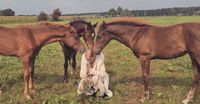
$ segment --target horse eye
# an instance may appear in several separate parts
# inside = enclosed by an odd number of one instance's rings
[[[93,32],[92,36],[94,39],[95,34]]]
[[[70,34],[74,34],[76,32],[70,31]]]

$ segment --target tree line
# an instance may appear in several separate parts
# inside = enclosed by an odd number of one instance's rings
[[[198,7],[184,7],[166,8],[159,9],[141,10],[131,10],[124,8],[123,8],[119,6],[115,9],[116,8],[112,8],[106,12],[101,12],[89,13],[69,14],[65,14],[65,16],[81,16],[86,15],[91,16],[89,15],[98,16],[109,16],[113,17],[120,16],[187,16],[196,15],[200,15],[200,6]],[[15,12],[12,9],[8,8],[9,9],[0,10],[0,16],[15,16]],[[61,16],[61,11],[59,9],[55,9],[51,15],[52,19],[53,20],[58,21],[59,16]],[[40,16],[40,14],[42,18],[44,18],[48,19],[48,15],[46,13],[42,12],[38,15]]]
[[[187,16],[196,15],[200,15],[200,7],[176,7],[174,8],[164,8],[160,9],[144,10],[132,10],[131,13],[135,16]]]
[[[182,7],[166,8],[158,9],[142,10],[131,10],[124,8],[123,8],[119,6],[115,9],[116,8],[112,8],[106,12],[90,13],[71,14],[67,14],[65,15],[72,16],[77,16],[88,15],[105,16],[109,16],[113,17],[120,16],[187,16],[196,15],[200,15],[200,7]]]

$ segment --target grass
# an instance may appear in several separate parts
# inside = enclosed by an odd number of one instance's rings
[[[42,48],[40,53],[36,60],[35,71],[35,80],[36,94],[34,95],[34,99],[29,101],[24,98],[23,93],[23,75],[22,64],[18,58],[0,56],[0,103],[3,104],[81,104],[82,102],[81,97],[77,97],[76,92],[79,80],[80,60],[81,54],[78,54],[77,60],[78,64],[77,70],[75,75],[71,75],[67,83],[65,85],[63,82],[63,54],[61,48],[58,43],[53,43]],[[138,59],[134,57],[130,50],[126,47],[118,42],[112,40],[104,50],[105,56],[105,62],[107,70],[110,76],[110,89],[114,92],[114,96],[109,99],[103,99],[99,98],[95,99],[91,97],[86,98],[86,102],[93,104],[139,104],[138,100],[142,94],[143,90],[140,66]],[[155,60],[151,62],[151,74],[150,78],[151,82],[151,96],[150,100],[148,100],[143,104],[180,104],[188,92],[191,85],[193,76],[192,72],[191,63],[189,58],[186,54],[186,56],[180,58],[169,60]],[[145,19],[156,25],[167,25],[191,21],[196,22],[200,22],[200,16],[184,16],[182,17],[139,17]],[[200,92],[198,91],[196,96],[195,96],[193,104],[200,104]],[[0,24],[0,25],[13,27],[22,23],[8,23],[6,24]],[[102,19],[88,19],[93,22],[99,21],[101,23]],[[66,20],[59,23],[65,23],[68,21]],[[110,20],[108,18],[104,20]]]

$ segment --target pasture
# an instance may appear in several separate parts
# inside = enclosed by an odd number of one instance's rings
[[[80,59],[81,54],[78,54],[77,58],[78,66],[75,75],[70,75],[68,82],[65,85],[63,82],[63,66],[64,60],[63,54],[61,48],[58,43],[54,43],[43,47],[41,51],[36,60],[35,69],[35,83],[36,93],[33,99],[29,101],[24,98],[23,93],[23,70],[22,64],[17,58],[13,57],[8,57],[0,56],[0,104],[82,104],[82,99],[76,95],[76,92],[79,81]],[[137,104],[140,102],[138,100],[142,94],[143,90],[140,65],[138,60],[131,52],[128,48],[116,41],[111,41],[108,46],[104,50],[105,58],[105,62],[107,70],[110,76],[110,89],[113,91],[114,95],[112,98],[108,99],[96,98],[88,97],[85,102],[92,104]],[[151,62],[151,73],[150,77],[151,87],[151,96],[150,100],[148,100],[143,104],[180,104],[185,97],[189,90],[192,82],[193,74],[191,66],[191,62],[188,56],[186,56],[179,58],[171,60],[155,60]],[[164,17],[138,17],[148,21],[153,24],[163,26],[186,22],[200,22],[200,16],[191,16],[169,17]],[[0,25],[3,26],[14,27],[21,24],[28,23],[36,23],[36,17],[14,17],[10,18],[4,17],[0,17]],[[104,20],[108,20],[112,18],[92,18],[87,20],[94,23],[97,21],[101,23]],[[200,91],[198,91],[194,99],[193,104],[200,104]],[[64,24],[70,21],[64,18],[67,17],[62,17],[62,21],[58,23]]]

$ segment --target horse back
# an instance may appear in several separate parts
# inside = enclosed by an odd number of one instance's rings
[[[140,49],[140,54],[150,54],[153,60],[154,58],[159,59],[168,59],[180,56],[185,54],[187,50],[186,47],[185,37],[183,33],[183,26],[180,24],[177,25],[174,25],[165,27],[155,26],[151,26],[143,35],[140,40],[140,45],[139,43],[137,47],[140,47],[137,49]]]
[[[30,38],[30,33],[29,29],[25,28],[12,28],[0,27],[0,53],[1,55],[10,56],[16,56],[18,55],[21,48],[28,46],[28,45],[30,42],[31,36]]]

